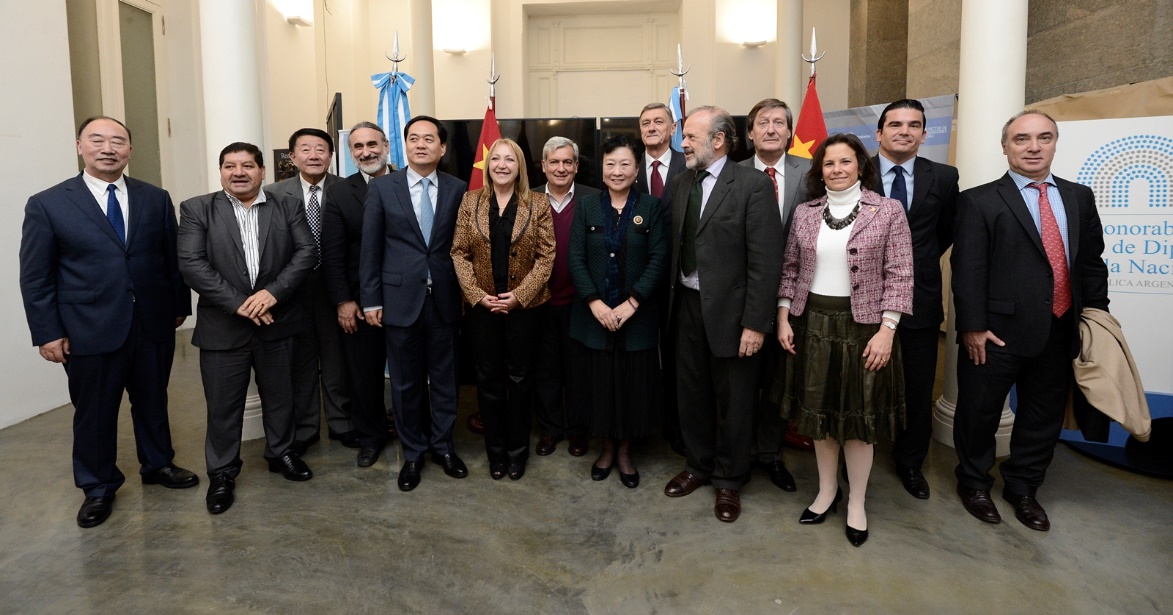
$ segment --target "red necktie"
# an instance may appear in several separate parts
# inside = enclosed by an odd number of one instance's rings
[[[773,167],[768,167],[764,170],[770,178],[773,184],[775,195],[775,200],[777,201],[779,197],[779,190],[777,181],[776,176],[776,169]]]
[[[1041,223],[1041,236],[1043,245],[1054,274],[1054,283],[1052,311],[1056,317],[1060,317],[1071,307],[1072,301],[1068,265],[1061,233],[1050,206],[1047,188],[1047,184],[1043,182],[1033,182],[1027,186],[1039,190],[1039,204]]]
[[[664,187],[663,180],[658,170],[662,163],[658,160],[654,160],[652,163],[652,175],[650,179],[650,187],[651,195],[657,198],[661,198],[663,193]]]

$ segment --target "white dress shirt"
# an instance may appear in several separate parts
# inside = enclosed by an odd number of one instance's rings
[[[754,155],[754,167],[763,172],[768,168],[772,166],[775,170],[775,179],[777,183],[777,202],[780,216],[784,226],[786,218],[784,202],[785,198],[785,176],[784,167],[785,155],[782,156],[775,165],[766,165],[759,157]]]
[[[124,175],[120,175],[118,179],[112,183],[94,177],[83,170],[82,177],[84,182],[95,198],[104,216],[108,216],[107,212],[108,194],[108,186],[115,185],[115,195],[120,205],[125,231],[125,238],[128,242],[130,237],[129,212],[129,198]]]
[[[705,169],[710,174],[701,180],[702,190],[702,197],[701,206],[699,214],[702,218],[707,203],[719,176],[728,160],[727,156],[722,156]],[[700,291],[699,270],[687,276],[680,272],[679,276],[681,283],[686,287],[698,291]]]

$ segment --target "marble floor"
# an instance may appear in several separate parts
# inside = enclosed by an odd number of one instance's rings
[[[661,489],[683,464],[658,438],[639,453],[642,484],[635,490],[624,489],[615,475],[600,484],[587,478],[593,457],[570,458],[564,445],[551,457],[534,457],[522,481],[491,481],[480,440],[458,425],[457,445],[472,474],[465,480],[448,479],[436,465],[427,466],[420,487],[406,495],[394,487],[400,460],[392,449],[371,469],[356,468],[353,450],[325,441],[306,456],[316,475],[307,483],[292,483],[266,471],[259,440],[245,444],[235,507],[219,517],[205,512],[203,465],[204,410],[195,348],[180,344],[172,384],[172,424],[178,463],[201,474],[201,487],[180,492],[139,484],[127,408],[120,433],[120,466],[131,478],[119,492],[112,518],[96,529],[80,530],[73,519],[83,496],[73,487],[69,465],[71,408],[57,409],[0,432],[0,613],[468,613],[472,614],[813,613],[1173,613],[1173,483],[1111,468],[1060,445],[1040,499],[1051,515],[1053,530],[1044,534],[1022,527],[1003,503],[1004,524],[987,526],[966,514],[952,488],[953,450],[934,442],[926,470],[934,495],[925,502],[908,497],[895,478],[885,450],[879,450],[867,501],[871,539],[858,550],[845,540],[842,509],[821,526],[800,526],[796,519],[815,494],[814,455],[790,450],[787,463],[798,479],[798,493],[783,493],[759,473],[743,491],[743,516],[734,524],[719,523],[712,514],[713,494],[707,487],[683,499],[668,499]],[[470,388],[462,392],[462,419],[475,403]]]

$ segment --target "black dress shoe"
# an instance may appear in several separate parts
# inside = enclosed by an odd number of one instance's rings
[[[846,527],[846,536],[849,542],[855,547],[859,547],[867,541],[868,537],[868,530],[858,530],[848,525]]]
[[[520,480],[524,476],[526,468],[526,463],[524,462],[517,463],[511,462],[508,466],[507,472],[510,479],[514,481]]]
[[[305,481],[311,479],[313,474],[308,466],[298,455],[291,452],[287,452],[278,458],[268,459],[268,467],[270,472],[275,473],[281,473],[287,480],[294,481]]]
[[[356,458],[356,466],[365,468],[374,465],[380,456],[382,447],[368,447],[364,446],[358,451]]]
[[[420,476],[423,464],[423,461],[406,461],[403,465],[399,473],[398,480],[398,488],[402,491],[411,491],[419,485],[420,481]]]
[[[570,436],[569,440],[568,451],[571,456],[580,457],[585,455],[589,449],[589,440],[586,436],[579,435],[575,436]]]
[[[620,469],[619,473],[620,482],[626,487],[632,489],[638,487],[640,478],[638,471],[629,474],[623,473]]]
[[[355,430],[352,430],[347,432],[339,432],[329,431],[328,436],[329,439],[337,441],[345,447],[357,449],[362,447],[358,434]]]
[[[929,499],[930,495],[929,485],[923,474],[919,469],[911,468],[901,468],[897,467],[897,473],[906,491],[917,499]]]
[[[1002,497],[1013,505],[1016,517],[1024,526],[1037,531],[1048,531],[1050,527],[1049,519],[1045,511],[1034,497],[1009,493],[1004,491]]]
[[[226,474],[219,474],[211,478],[211,483],[206,498],[206,506],[209,513],[214,515],[222,513],[228,510],[234,503],[234,492],[235,484],[234,479]]]
[[[442,466],[445,474],[450,477],[460,479],[465,478],[468,474],[467,468],[463,461],[454,453],[443,455],[432,453],[432,461]]]
[[[837,492],[830,506],[823,513],[813,513],[809,507],[804,510],[800,517],[800,524],[820,524],[824,522],[828,512],[833,513],[837,513],[837,505],[842,499],[843,493],[840,487]]]
[[[492,480],[501,480],[506,475],[508,468],[508,464],[504,463],[490,463],[490,472]]]
[[[82,528],[91,528],[101,524],[109,517],[112,511],[112,503],[114,499],[114,495],[106,496],[86,497],[77,515],[77,524]]]
[[[592,464],[591,469],[591,480],[600,481],[607,479],[612,471],[613,465],[606,468],[602,468],[596,465]]]
[[[142,474],[141,477],[143,484],[159,484],[165,487],[173,489],[181,489],[194,487],[199,484],[199,478],[193,473],[177,466],[172,463],[165,466],[154,471]]]
[[[771,481],[775,486],[784,491],[789,492],[796,492],[796,484],[794,479],[781,460],[776,460],[762,465],[768,474]]]
[[[557,443],[563,439],[562,436],[542,435],[535,449],[536,454],[540,456],[547,456],[555,452]]]
[[[987,490],[971,489],[958,485],[957,490],[966,511],[980,520],[989,523],[1001,523],[1001,517]]]

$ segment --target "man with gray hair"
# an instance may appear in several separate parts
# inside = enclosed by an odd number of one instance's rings
[[[675,317],[680,427],[688,452],[686,467],[664,488],[668,497],[682,497],[711,482],[716,489],[715,517],[724,522],[734,522],[740,515],[739,489],[748,481],[751,465],[750,447],[761,351],[773,327],[778,282],[783,262],[782,225],[772,184],[765,173],[729,161],[728,154],[736,145],[736,128],[728,111],[708,106],[695,109],[685,122],[683,146],[688,169],[671,182],[673,241],[670,298]]]
[[[552,273],[548,284],[551,296],[541,329],[535,384],[535,412],[541,436],[535,451],[540,456],[552,455],[559,441],[569,437],[569,454],[582,457],[588,450],[586,427],[569,415],[564,400],[564,391],[572,379],[570,355],[574,346],[569,336],[571,306],[576,297],[568,266],[569,236],[576,201],[580,197],[599,194],[599,190],[574,182],[578,167],[579,150],[575,141],[556,135],[543,146],[542,168],[548,182],[533,190],[546,193],[551,207],[556,239],[556,254]]]

